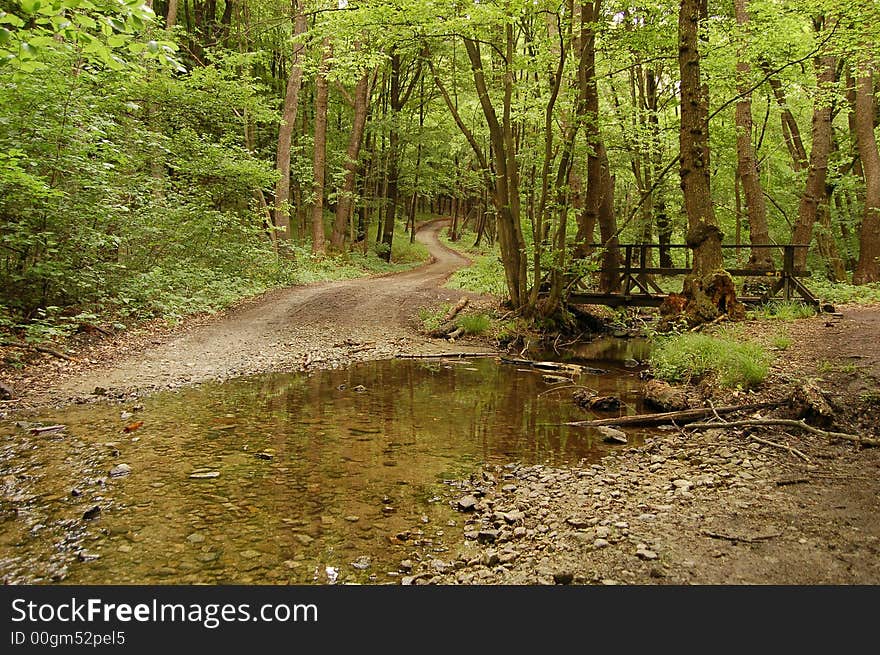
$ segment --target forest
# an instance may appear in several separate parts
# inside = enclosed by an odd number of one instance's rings
[[[737,264],[768,271],[782,264],[768,247],[723,251],[719,245],[809,244],[796,250],[796,263],[829,295],[876,298],[880,249],[880,183],[877,28],[880,9],[875,3],[771,0],[662,0],[642,6],[610,0],[430,2],[274,0],[3,0],[0,15],[0,250],[0,327],[40,340],[84,321],[175,317],[218,307],[274,286],[380,271],[414,263],[425,254],[409,247],[415,222],[431,216],[451,216],[450,240],[468,239],[491,249],[482,285],[498,288],[521,316],[546,317],[564,309],[572,281],[583,278],[592,289],[614,290],[622,243],[652,244],[649,264],[693,268],[681,291],[694,300],[712,291],[711,273]],[[704,319],[721,310],[703,306]]]

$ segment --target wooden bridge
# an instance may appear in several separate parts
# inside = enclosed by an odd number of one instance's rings
[[[569,302],[576,304],[596,304],[613,306],[659,307],[668,295],[655,281],[653,276],[677,276],[691,274],[691,268],[650,266],[648,256],[651,250],[658,251],[660,246],[656,244],[619,244],[619,248],[623,255],[623,263],[616,271],[621,292],[603,293],[588,290],[585,275],[570,284]],[[783,245],[721,245],[722,250],[769,249],[780,251],[782,256],[781,267],[771,271],[749,268],[724,268],[731,276],[738,277],[765,278],[768,283],[766,290],[758,296],[740,296],[739,301],[749,304],[761,304],[769,301],[781,293],[781,298],[786,301],[794,299],[798,296],[801,301],[819,309],[820,302],[799,278],[810,277],[809,271],[795,269],[795,249],[809,247],[801,244]],[[663,248],[676,249],[690,248],[683,244],[669,244]],[[591,248],[604,249],[604,244],[591,244]]]

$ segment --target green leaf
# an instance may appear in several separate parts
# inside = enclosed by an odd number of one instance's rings
[[[5,28],[0,28],[0,45],[4,46],[8,44],[12,41],[12,32]]]
[[[28,14],[31,15],[35,14],[40,8],[42,5],[41,0],[20,0],[20,5],[23,11]]]
[[[11,25],[15,27],[20,27],[24,26],[24,21],[16,15],[4,12],[0,12],[0,24],[7,24]]]
[[[149,40],[146,45],[149,52],[156,55],[159,51],[159,44],[154,40]]]

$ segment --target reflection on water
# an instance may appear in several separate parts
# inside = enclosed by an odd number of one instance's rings
[[[403,360],[364,363],[347,370],[264,375],[161,394],[122,405],[96,405],[70,408],[30,420],[67,425],[63,432],[34,435],[24,427],[0,423],[0,529],[0,578],[7,582],[214,584],[305,583],[395,581],[389,573],[416,548],[433,550],[438,558],[461,535],[460,516],[448,506],[456,491],[443,482],[466,477],[482,462],[565,463],[597,459],[608,451],[595,434],[562,423],[590,417],[569,400],[574,384],[622,397],[628,414],[637,411],[637,379],[633,371],[618,367],[612,375],[583,375],[571,382],[545,378],[546,372],[484,360],[455,361]],[[132,467],[129,474],[117,477],[107,473],[121,463]],[[137,420],[144,425],[128,433],[122,429]]]

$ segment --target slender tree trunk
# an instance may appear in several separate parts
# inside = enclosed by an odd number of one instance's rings
[[[390,263],[398,201],[398,185],[400,145],[399,129],[397,123],[401,106],[401,59],[399,53],[394,49],[391,55],[390,93],[389,102],[391,108],[388,159],[386,177],[387,183],[385,205],[385,214],[381,241],[384,247],[381,256]]]
[[[171,29],[175,27],[177,23],[178,4],[178,0],[169,0],[168,2],[166,18],[166,29]]]
[[[749,74],[752,70],[741,51],[736,67],[738,80],[737,89],[741,99],[736,105],[735,116],[737,131],[737,149],[738,171],[744,193],[752,246],[769,245],[770,242],[765,200],[761,184],[754,150],[752,146],[752,110]],[[774,265],[770,250],[766,248],[753,248],[750,255],[749,266],[761,270],[772,270]],[[747,32],[749,23],[748,0],[734,0],[736,19],[741,29]]]
[[[873,67],[866,65],[859,71],[856,84],[855,117],[856,137],[865,179],[866,190],[860,237],[859,259],[853,277],[853,283],[860,285],[880,280],[880,265],[877,260],[880,256],[880,156],[874,131],[875,101],[873,78]]]
[[[814,61],[817,77],[817,92],[815,96],[812,123],[812,145],[805,189],[800,199],[798,215],[792,234],[791,242],[797,244],[811,244],[813,229],[819,213],[820,204],[827,201],[826,194],[826,181],[829,155],[832,145],[832,112],[831,101],[825,96],[835,81],[836,57],[821,53]],[[797,248],[794,255],[795,267],[800,270],[805,268],[808,248]]]
[[[326,252],[324,218],[323,214],[326,160],[326,142],[328,99],[327,68],[331,52],[330,40],[326,37],[323,44],[322,60],[316,80],[314,132],[313,175],[313,195],[311,225],[312,229],[312,252],[316,254],[322,254]]]
[[[803,143],[798,125],[789,107],[781,82],[773,76],[769,65],[765,61],[762,65],[762,69],[766,75],[770,86],[781,112],[781,126],[784,140],[791,156],[793,168],[796,172],[808,168],[808,157]]]
[[[585,125],[584,129],[589,151],[587,162],[586,198],[584,214],[579,223],[579,233],[592,234],[595,224],[599,225],[601,241],[604,247],[600,277],[601,291],[611,292],[619,290],[618,274],[616,270],[619,266],[619,241],[613,207],[614,187],[606,152],[599,125],[599,98],[595,62],[595,24],[601,12],[601,0],[594,0],[581,5],[581,43],[583,61],[579,73],[579,84],[583,94]]]
[[[358,161],[364,134],[369,104],[369,72],[365,72],[355,88],[354,101],[354,117],[344,165],[345,174],[342,187],[339,191],[333,230],[331,237],[331,247],[336,251],[342,250],[345,238],[348,232],[348,226],[351,215],[356,184],[356,174],[358,167]]]
[[[276,169],[279,175],[275,190],[274,221],[280,238],[289,240],[291,236],[289,203],[290,199],[290,157],[293,133],[296,122],[300,89],[303,71],[301,61],[305,47],[300,39],[294,42],[289,75],[282,112],[282,118],[279,130],[276,154]],[[307,20],[303,10],[302,0],[294,0],[294,36],[298,37],[304,34],[307,28]]]

